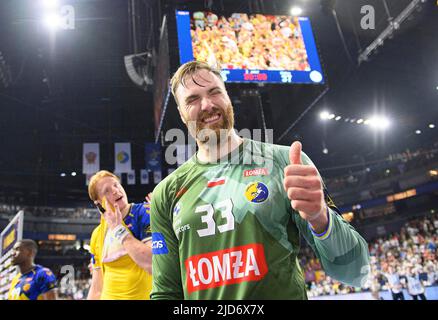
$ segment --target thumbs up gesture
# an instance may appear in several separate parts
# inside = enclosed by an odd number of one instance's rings
[[[319,233],[324,231],[328,223],[327,215],[325,213],[327,209],[324,199],[324,194],[321,181],[316,167],[309,165],[304,165],[301,160],[302,144],[296,140],[291,146],[289,153],[289,158],[290,164],[284,168],[284,187],[288,197],[291,201],[292,208],[299,212],[300,216],[305,220],[309,222],[314,230]]]

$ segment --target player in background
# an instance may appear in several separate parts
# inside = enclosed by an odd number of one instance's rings
[[[149,300],[152,285],[150,219],[150,203],[129,203],[126,193],[117,176],[110,172],[103,170],[96,173],[90,180],[88,191],[90,199],[103,211],[100,224],[93,231],[90,242],[90,248],[92,267],[92,282],[87,299],[94,300],[98,299],[105,300]]]
[[[232,105],[219,71],[202,62],[192,61],[181,66],[172,78],[172,92],[177,103],[181,118],[196,141],[199,149],[195,155],[162,181],[153,191],[151,224],[153,241],[153,265],[154,275],[151,299],[307,299],[304,277],[297,258],[301,233],[316,254],[328,275],[349,285],[360,286],[365,282],[370,269],[367,243],[338,212],[325,189],[318,171],[309,158],[301,151],[302,145],[297,141],[289,147],[259,142],[239,137],[234,129],[234,114]]]
[[[8,300],[56,300],[56,294],[54,289],[56,286],[56,278],[50,269],[35,264],[34,260],[37,254],[38,248],[37,244],[32,239],[23,239],[15,244],[13,248],[13,253],[12,264],[18,267],[20,272],[13,278],[8,295]]]
[[[388,266],[388,272],[381,272],[381,274],[385,276],[387,280],[388,286],[392,296],[393,300],[405,300],[405,298],[403,292],[403,285],[401,281],[401,277],[396,267],[392,266]]]
[[[406,277],[407,285],[406,283],[408,293],[412,296],[413,300],[417,300],[419,299],[424,300],[428,300],[427,299],[425,295],[425,289],[421,279],[420,278],[420,273],[417,267],[409,267],[408,270]]]

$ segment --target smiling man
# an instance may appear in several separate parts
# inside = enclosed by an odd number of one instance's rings
[[[197,143],[198,149],[196,154],[160,183],[153,192],[151,225],[153,242],[153,265],[154,273],[151,299],[307,299],[304,277],[297,258],[301,234],[316,253],[328,275],[349,285],[360,286],[366,278],[369,268],[369,257],[367,243],[340,215],[328,195],[318,171],[309,158],[301,150],[301,143],[295,142],[290,146],[273,145],[239,137],[234,129],[233,108],[219,71],[202,62],[193,61],[181,66],[171,80],[172,90],[182,120]]]
[[[88,191],[90,199],[98,206],[104,209],[99,226],[93,231],[90,242],[90,248],[92,267],[92,282],[87,299],[116,300],[145,300],[149,299],[152,284],[150,221],[150,203],[129,204],[127,195],[117,176],[107,171],[103,170],[96,173],[90,180]]]

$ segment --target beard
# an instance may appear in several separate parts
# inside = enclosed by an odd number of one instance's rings
[[[212,147],[216,144],[220,144],[226,141],[228,137],[230,132],[234,127],[234,110],[230,102],[225,109],[214,107],[209,111],[202,111],[198,114],[198,118],[194,121],[190,121],[188,124],[188,128],[191,135],[194,136],[197,141],[202,144],[210,144]],[[218,116],[216,115],[220,115],[220,120],[215,122],[211,124],[203,122],[207,119],[213,116]]]

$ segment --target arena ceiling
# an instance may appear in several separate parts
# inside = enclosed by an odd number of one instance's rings
[[[388,24],[388,13],[395,18],[411,0],[386,0],[386,9],[382,0],[293,1],[137,1],[137,35],[132,35],[127,1],[75,0],[60,2],[74,5],[76,12],[76,29],[51,35],[37,24],[40,13],[37,1],[16,0],[0,2],[0,51],[11,73],[9,86],[0,86],[0,134],[2,138],[2,151],[0,155],[0,199],[31,204],[83,203],[87,198],[82,170],[82,142],[101,142],[101,167],[112,170],[113,166],[113,142],[132,142],[134,169],[141,169],[143,162],[143,142],[154,140],[153,102],[152,90],[144,91],[135,86],[126,73],[123,57],[134,52],[135,45],[141,51],[157,51],[162,14],[175,9],[203,9],[207,7],[218,11],[287,13],[293,4],[303,6],[305,15],[310,17],[328,82],[325,87],[305,86],[266,86],[260,89],[267,104],[265,113],[277,143],[289,144],[296,139],[301,140],[306,151],[325,175],[341,174],[333,167],[343,167],[346,171],[350,165],[382,159],[389,154],[431,145],[437,138],[436,130],[427,127],[430,122],[438,125],[437,99],[438,95],[438,43],[435,38],[438,27],[438,8],[435,1],[429,1],[402,24],[400,29],[361,65],[357,64],[358,52],[366,48]],[[360,125],[339,121],[321,122],[318,114],[325,109],[349,119],[365,118],[373,113],[385,113],[393,123],[388,131],[375,133]],[[256,115],[238,102],[243,85],[233,85],[230,90],[236,108],[237,126],[241,128],[257,128]],[[360,29],[361,9],[363,5],[373,5],[376,15],[376,30]],[[182,127],[171,101],[164,128]],[[137,201],[154,187],[137,185],[126,190]],[[330,9],[335,8],[345,42],[345,47]],[[78,172],[76,176],[60,177],[60,172]],[[308,108],[323,91],[327,91],[313,107]],[[422,135],[414,134],[421,128]],[[321,152],[327,147],[327,155]]]

